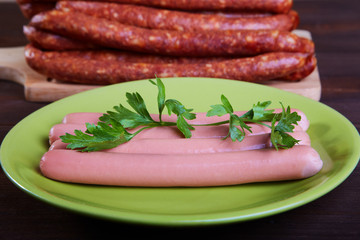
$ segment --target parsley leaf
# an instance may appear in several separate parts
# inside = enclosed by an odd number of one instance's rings
[[[150,82],[158,87],[158,94],[157,98],[158,104],[159,117],[160,123],[162,120],[161,115],[162,117],[162,112],[165,106],[165,87],[161,79],[156,76],[155,75],[156,79],[156,84],[154,81],[150,80],[149,80]]]
[[[85,133],[79,130],[74,130],[75,136],[68,133],[60,137],[64,143],[70,143],[66,148],[75,149],[79,149],[84,152],[87,151],[96,151],[113,148],[132,139],[137,133],[131,134],[125,130],[125,128],[118,122],[110,119],[111,126],[103,122],[98,122],[98,125],[86,123],[87,129]]]
[[[136,92],[137,93],[126,93],[127,101],[132,108],[140,115],[145,119],[146,119],[149,121],[150,121],[154,122],[147,109],[144,101],[140,94]]]
[[[291,113],[290,107],[289,107],[285,110],[284,106],[281,103],[282,107],[282,112],[279,114],[275,115],[272,121],[271,126],[272,131],[271,132],[271,141],[274,147],[278,150],[278,148],[282,148],[287,149],[292,147],[296,144],[300,142],[291,136],[292,135],[287,134],[287,132],[293,132],[294,126],[293,124],[297,124],[297,122],[301,120],[301,116],[300,116],[295,112]],[[275,125],[276,121],[278,123]]]
[[[270,106],[271,102],[272,101],[267,101],[263,102],[258,102],[258,103],[253,105],[252,109],[247,112],[240,117],[245,118],[249,120],[262,121],[271,121],[274,116],[273,111],[275,110],[266,110],[266,108]]]
[[[289,106],[286,110],[285,110],[284,106],[281,103],[283,111],[280,115],[280,119],[278,119],[278,123],[276,126],[276,130],[286,132],[293,132],[294,126],[293,124],[296,124],[297,126],[297,122],[301,120],[301,116],[298,115],[297,112],[292,112],[291,114],[291,110]]]
[[[213,105],[209,106],[213,109],[211,109],[207,112],[207,116],[222,116],[226,114],[230,114],[229,123],[229,131],[227,135],[224,139],[228,138],[229,137],[234,141],[239,140],[237,141],[241,141],[244,139],[245,135],[245,129],[251,131],[249,126],[245,124],[244,120],[240,117],[233,113],[233,108],[228,99],[223,95],[221,95],[221,100],[222,104]],[[236,126],[240,126],[241,129],[240,129]]]
[[[177,119],[176,124],[178,128],[183,134],[186,138],[190,138],[192,135],[190,130],[194,130],[194,127],[189,124],[185,119],[190,120],[192,120],[196,118],[196,114],[190,112],[194,109],[188,109],[183,106],[178,100],[173,99],[169,99],[165,101],[165,105],[168,109],[168,113],[170,116],[172,112],[173,113],[177,115]]]
[[[229,123],[229,132],[225,138],[230,137],[234,141],[242,141],[246,134],[246,130],[251,131],[251,127],[245,123],[247,122],[251,122],[260,124],[271,128],[271,141],[273,145],[277,150],[280,148],[290,148],[299,142],[286,132],[293,132],[294,126],[301,118],[296,112],[291,112],[290,106],[285,110],[284,106],[281,104],[282,108],[282,112],[277,114],[272,113],[275,110],[267,110],[272,101],[259,102],[253,105],[252,109],[241,116],[238,116],[233,113],[233,108],[228,99],[222,94],[221,99],[222,104],[210,105],[211,109],[207,112],[207,116],[222,116],[228,114],[230,115],[229,121],[219,122],[222,124]],[[262,122],[271,122],[271,126],[264,123]]]
[[[122,124],[124,128],[135,128],[139,126],[146,125],[156,122],[154,120],[147,118],[147,117],[132,111],[120,104],[119,106],[115,106],[113,107],[115,111],[108,111],[99,118],[99,120],[108,124],[110,124],[110,120],[114,120]]]
[[[122,105],[116,106],[113,107],[115,111],[109,111],[99,118],[100,121],[110,124],[111,119],[115,120],[121,123],[124,128],[135,128],[139,126],[151,124],[155,122],[150,115],[148,111],[145,103],[143,99],[140,94],[136,92],[137,93],[126,93],[127,102],[132,108],[135,112],[132,111]]]

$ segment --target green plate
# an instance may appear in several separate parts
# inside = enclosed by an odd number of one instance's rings
[[[207,111],[210,105],[220,103],[220,95],[225,94],[236,110],[248,110],[255,102],[271,100],[273,107],[280,107],[279,102],[303,110],[312,123],[308,131],[311,138],[313,146],[320,154],[325,164],[320,173],[305,180],[250,184],[220,187],[188,188],[155,188],[99,186],[64,183],[48,179],[42,176],[38,167],[41,156],[46,152],[48,147],[47,138],[50,127],[60,122],[66,113],[86,111],[103,112],[120,103],[125,103],[125,93],[138,91],[144,98],[151,112],[157,113],[156,95],[158,90],[146,80],[108,86],[74,95],[48,105],[25,118],[10,131],[2,143],[0,157],[3,169],[12,182],[26,192],[44,201],[66,209],[102,218],[137,223],[174,226],[220,224],[255,219],[283,212],[305,204],[331,191],[349,176],[357,164],[360,156],[360,140],[358,132],[348,120],[336,111],[320,103],[301,96],[261,85],[229,80],[198,78],[169,78],[163,80],[166,86],[167,98],[179,99],[184,105],[197,111]]]

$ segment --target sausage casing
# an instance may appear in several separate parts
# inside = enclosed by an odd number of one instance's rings
[[[123,4],[98,2],[78,1],[61,1],[57,3],[56,8],[63,11],[71,11],[80,12],[89,15],[119,22],[125,24],[146,28],[155,29],[162,29],[186,31],[199,31],[220,30],[269,29],[274,29],[290,31],[297,27],[299,20],[298,14],[293,10],[286,14],[277,14],[261,17],[228,17],[217,14],[192,13],[188,12],[160,9],[142,6]]]
[[[34,27],[63,35],[75,39],[88,41],[94,44],[112,48],[163,55],[180,56],[192,56],[196,57],[211,56],[249,56],[269,52],[293,52],[314,53],[314,43],[310,40],[296,35],[287,31],[271,30],[238,30],[198,32],[187,32],[141,28],[120,23],[79,13],[55,11],[43,12],[33,17],[30,23]]]
[[[192,11],[208,11],[206,10],[215,11],[225,11],[258,12],[283,13],[287,13],[291,8],[293,4],[293,0],[235,0],[183,0],[180,1],[176,0],[109,0],[108,2],[124,3],[129,4],[142,5],[146,6],[163,8],[168,9],[174,9]],[[57,2],[57,0],[18,0],[19,3],[42,2]]]
[[[282,52],[274,52],[260,55],[253,57],[234,59],[216,62],[184,64],[170,63],[161,64],[159,63],[126,63],[118,61],[102,61],[80,57],[57,57],[58,52],[43,52],[28,44],[25,50],[25,55],[27,63],[35,70],[51,78],[68,82],[73,82],[89,84],[99,84],[103,85],[133,80],[153,78],[155,74],[159,77],[204,77],[223,78],[254,82],[261,82],[273,79],[279,79],[290,74],[303,67],[307,61],[308,57],[313,57],[306,54]]]

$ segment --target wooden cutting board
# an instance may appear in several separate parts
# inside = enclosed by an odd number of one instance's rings
[[[99,87],[98,85],[86,85],[63,83],[53,80],[48,81],[45,76],[38,73],[31,69],[26,63],[24,56],[24,47],[15,47],[11,48],[0,48],[0,79],[3,79],[13,81],[23,85],[26,100],[37,102],[50,102],[84,91]],[[314,72],[304,79],[298,82],[290,82],[274,81],[264,84],[273,87],[281,89],[308,97],[317,101],[320,101],[321,91],[321,84],[318,69],[316,68]],[[311,38],[310,32],[303,30],[295,30],[294,32],[300,36]]]

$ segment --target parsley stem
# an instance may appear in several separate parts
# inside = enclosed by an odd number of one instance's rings
[[[176,126],[176,123],[174,122],[156,122],[155,120],[155,122],[148,124],[144,127],[140,129],[133,133],[132,132],[132,136],[131,138],[135,137],[135,136],[141,132],[146,129],[155,128],[153,127],[169,126]]]
[[[153,127],[166,126],[176,126],[176,122],[171,122],[155,121],[151,123],[149,123],[143,126]]]
[[[205,124],[192,124],[192,126],[216,126],[229,123],[229,120],[225,120],[227,121],[222,121],[213,123]],[[248,119],[249,118],[242,118],[243,122],[250,122],[255,123],[271,128],[271,126],[261,121]]]
[[[193,126],[215,126],[229,123],[229,120],[225,120],[227,121],[215,122],[216,123],[201,124],[190,124]]]
[[[261,121],[257,120],[253,120],[245,118],[245,119],[242,120],[245,122],[250,122],[265,126],[271,128],[273,128],[271,126]]]
[[[157,122],[160,124],[157,126],[176,126],[176,122]]]
[[[131,138],[135,137],[135,136],[144,130],[147,129],[152,128],[157,126],[147,126],[145,127],[144,127],[133,133]]]

